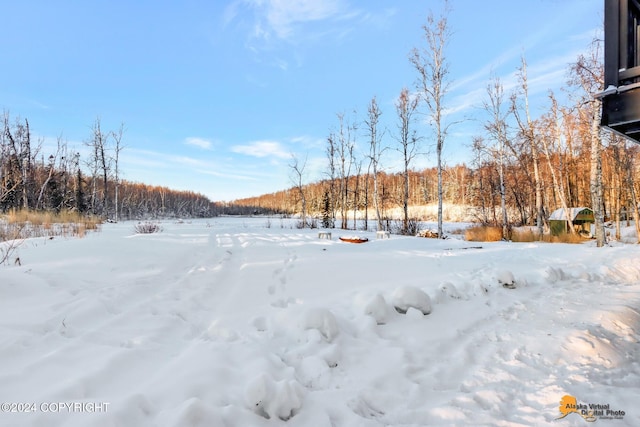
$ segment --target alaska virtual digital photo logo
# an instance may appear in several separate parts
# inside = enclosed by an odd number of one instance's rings
[[[574,413],[580,416],[588,422],[593,422],[599,419],[623,419],[626,411],[620,410],[615,410],[611,409],[610,404],[596,403],[591,403],[585,404],[577,401],[576,397],[569,395],[564,395],[560,401],[559,410],[562,415],[556,419],[560,419],[564,418],[570,414]]]

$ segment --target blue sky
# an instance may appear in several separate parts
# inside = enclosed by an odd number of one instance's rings
[[[414,88],[417,75],[407,59],[411,48],[425,46],[421,29],[430,10],[439,15],[443,2],[436,0],[237,0],[233,1],[28,0],[3,2],[0,32],[0,109],[29,120],[34,137],[42,141],[45,158],[59,135],[78,151],[89,137],[91,126],[99,116],[103,130],[116,130],[123,122],[126,128],[121,165],[124,179],[202,193],[214,200],[229,200],[273,192],[292,186],[291,154],[306,162],[305,181],[321,179],[326,168],[325,143],[327,135],[338,126],[337,112],[355,121],[364,121],[369,101],[375,95],[383,112],[381,125],[388,127],[384,142],[392,146],[396,123],[393,103],[403,87]],[[500,77],[509,93],[522,54],[527,60],[534,117],[545,108],[548,90],[565,86],[568,64],[588,48],[593,37],[600,36],[604,0],[451,0],[450,26],[454,33],[447,50],[451,85],[445,106],[456,112],[448,117],[459,124],[452,127],[443,154],[448,165],[468,160],[471,138],[482,133],[482,102],[491,73]],[[432,139],[428,126],[418,126],[427,149]],[[367,151],[365,133],[359,131],[357,152]],[[392,172],[397,162],[391,153],[381,164]],[[433,164],[432,155],[417,160],[416,166]]]

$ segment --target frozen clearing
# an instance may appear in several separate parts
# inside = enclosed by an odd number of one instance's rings
[[[333,240],[318,239],[318,230],[297,230],[290,222],[260,218],[223,218],[183,223],[163,222],[163,233],[135,236],[132,223],[105,224],[102,231],[80,239],[29,240],[18,249],[22,265],[0,268],[0,426],[365,426],[531,426],[535,425],[582,426],[587,423],[577,412],[560,419],[559,402],[566,395],[574,396],[579,404],[600,404],[625,413],[613,421],[600,414],[597,425],[640,426],[640,245],[617,245],[599,249],[591,242],[580,245],[513,243],[482,243],[394,236],[377,240],[375,233],[357,233],[370,239],[364,244],[339,242],[340,234],[353,235],[355,231],[332,230]]]

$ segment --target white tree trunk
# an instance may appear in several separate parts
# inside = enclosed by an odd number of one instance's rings
[[[602,165],[601,155],[602,149],[602,144],[599,129],[599,120],[597,114],[594,113],[592,117],[591,130],[591,160],[590,183],[590,190],[592,202],[592,209],[594,213],[595,221],[595,235],[598,248],[605,245],[606,239],[604,224],[603,200]]]

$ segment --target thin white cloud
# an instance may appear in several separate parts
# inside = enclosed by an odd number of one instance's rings
[[[557,90],[565,85],[570,64],[576,61],[579,54],[584,53],[586,44],[582,46],[577,44],[572,48],[560,55],[540,57],[533,60],[527,57],[526,51],[513,48],[505,51],[492,61],[476,72],[455,80],[450,87],[452,97],[447,113],[451,114],[463,112],[478,108],[486,96],[486,89],[492,70],[500,69],[505,73],[499,77],[507,96],[520,86],[517,71],[521,64],[520,59],[523,55],[527,63],[527,73],[530,97],[542,93],[546,93],[550,90]],[[510,70],[506,64],[513,64]]]
[[[237,17],[238,13],[238,9],[240,5],[241,1],[235,1],[226,7],[223,13],[223,26],[227,25]]]
[[[204,164],[203,160],[192,158],[193,157],[181,156],[171,156],[171,160],[179,164],[184,165],[188,167],[200,166]]]
[[[321,138],[312,137],[307,135],[303,135],[290,138],[289,141],[296,146],[306,149],[324,147],[325,140]]]
[[[201,166],[203,165],[203,160],[185,156],[177,156],[155,151],[131,148],[123,150],[122,156],[123,162],[130,166],[141,167],[164,168],[164,169],[173,168],[180,165],[188,167]]]
[[[29,99],[28,101],[33,105],[41,109],[47,110],[51,108],[50,106],[39,101],[34,99]]]
[[[397,14],[397,10],[394,8],[388,8],[378,12],[367,12],[363,14],[361,18],[361,22],[371,24],[378,28],[387,28],[389,24],[391,18]]]
[[[198,173],[217,177],[221,178],[237,180],[244,181],[258,181],[258,178],[252,176],[235,174],[225,173],[220,172],[213,170],[206,170],[200,169],[195,171]]]
[[[212,145],[211,141],[203,138],[195,137],[189,137],[185,139],[184,144],[194,146],[207,150],[211,149]]]
[[[360,16],[361,12],[351,9],[345,0],[238,0],[228,5],[223,16],[223,25],[226,26],[233,21],[237,22],[244,26],[245,22],[239,10],[243,7],[252,11],[253,15],[253,21],[250,25],[249,32],[249,39],[269,44],[275,41],[300,42],[300,36],[313,39],[313,33],[305,32],[303,35],[302,29],[307,30],[306,26],[310,24],[320,22],[324,24],[329,21],[342,22],[341,26],[345,26],[345,21],[351,22]],[[256,50],[254,43],[249,42],[247,49]],[[326,25],[322,32],[327,31]]]
[[[291,157],[291,155],[279,142],[273,141],[256,141],[246,145],[239,145],[231,147],[231,151],[236,153],[260,158],[271,157],[287,159]]]
[[[260,0],[256,1],[252,1],[253,5],[261,7],[267,25],[266,32],[274,34],[277,38],[286,39],[290,37],[294,34],[294,27],[298,24],[315,21],[320,21],[337,15],[344,10],[345,6],[341,0],[299,0],[295,1],[287,0]]]

